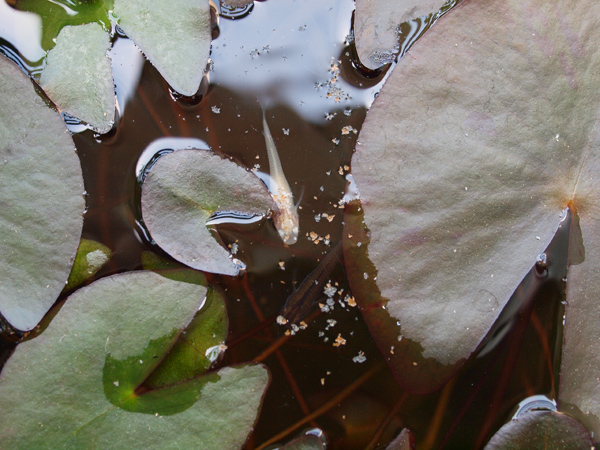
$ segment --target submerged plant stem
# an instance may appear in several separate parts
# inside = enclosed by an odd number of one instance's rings
[[[364,374],[319,408],[302,419],[279,433],[255,449],[256,450],[261,450],[282,439],[303,425],[320,416],[332,408],[336,406],[374,375],[380,371],[384,367],[383,363],[379,363]]]

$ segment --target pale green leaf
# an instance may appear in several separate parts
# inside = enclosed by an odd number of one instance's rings
[[[71,26],[64,27],[58,35],[55,47],[48,52],[46,65],[41,74],[40,84],[49,97],[54,101],[58,108],[83,121],[100,133],[105,133],[109,131],[114,123],[115,113],[115,95],[112,74],[111,62],[108,56],[109,43],[109,35],[98,23],[90,23],[85,25]]]
[[[73,142],[60,116],[39,97],[30,79],[10,60],[0,55],[0,267],[0,311],[11,324],[20,330],[29,330],[36,326],[64,288],[80,239],[84,208],[82,172]]]
[[[395,60],[399,51],[399,41],[400,37],[398,33],[400,24],[438,11],[444,2],[443,0],[357,0],[356,4],[354,28],[356,48],[358,56],[362,64],[371,69],[376,69]]]
[[[252,429],[268,380],[268,372],[261,366],[228,367],[207,375],[186,380],[158,389],[146,389],[143,382],[158,366],[202,303],[206,290],[204,286],[170,280],[152,272],[132,272],[101,279],[73,294],[44,332],[36,338],[19,345],[0,375],[0,430],[5,448],[18,449],[46,448],[59,449],[90,448],[115,449],[165,449],[200,448],[239,449]]]
[[[173,152],[161,157],[152,168],[145,179],[142,189],[142,212],[144,221],[156,243],[175,259],[195,269],[234,276],[239,273],[240,266],[233,261],[228,251],[216,241],[205,225],[211,214],[220,211],[235,211],[247,214],[266,214],[276,207],[264,184],[255,175],[231,161],[206,150],[189,149]]]
[[[124,31],[140,48],[173,89],[184,95],[191,96],[197,92],[209,58],[211,38],[211,22],[209,0],[174,0],[166,2],[162,0],[115,0],[114,13],[118,20],[119,25]]]

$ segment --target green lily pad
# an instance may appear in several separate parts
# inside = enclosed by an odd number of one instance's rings
[[[112,256],[113,252],[106,246],[96,241],[85,239],[81,239],[69,278],[64,290],[70,290],[86,281],[98,272]]]
[[[65,286],[80,239],[84,208],[82,171],[72,139],[59,115],[36,94],[33,83],[18,67],[4,56],[0,56],[0,233],[0,311],[13,326],[22,330],[32,330],[49,309]]]
[[[211,151],[192,149],[172,152],[161,157],[151,169],[142,185],[142,213],[144,221],[154,241],[173,258],[195,269],[234,276],[240,272],[240,265],[235,263],[228,252],[211,234],[206,225],[207,220],[213,213],[221,211],[234,211],[246,214],[267,214],[271,210],[277,210],[273,200],[263,183],[253,174],[230,160],[222,158]]]
[[[504,425],[492,438],[486,446],[484,450],[589,450],[594,448],[593,442],[589,434],[578,422],[566,415],[550,411],[530,411]]]
[[[239,449],[253,426],[268,380],[268,372],[260,365],[229,367],[203,376],[187,379],[156,389],[147,386],[144,381],[161,363],[183,330],[194,316],[206,293],[206,288],[200,285],[174,281],[148,271],[115,275],[99,280],[72,295],[45,331],[37,338],[19,345],[0,375],[0,429],[5,447],[17,449],[46,448],[61,449],[84,448],[120,448],[141,449],[212,448]]]
[[[207,283],[204,273],[190,269],[178,263],[166,260],[151,252],[143,252],[142,257],[142,264],[144,269],[151,270],[169,279],[207,286],[207,292],[205,301],[183,333],[181,333],[177,341],[160,365],[145,382],[148,387],[159,387],[174,383],[182,379],[187,379],[198,375],[208,370],[223,354],[226,348],[224,344],[228,333],[228,319],[225,303],[222,295],[215,287]]]
[[[600,104],[595,93],[600,85],[600,21],[587,19],[600,13],[600,6],[593,1],[540,4],[532,0],[501,2],[465,2],[446,15],[411,48],[412,57],[403,58],[392,73],[367,116],[352,163],[352,171],[361,196],[365,225],[369,232],[368,263],[353,259],[355,273],[367,277],[368,289],[361,288],[363,276],[352,276],[353,292],[370,292],[357,298],[373,334],[399,380],[409,388],[421,391],[438,388],[479,344],[514,291],[555,234],[563,210],[572,202],[584,217],[587,195],[576,190],[581,168],[598,173],[595,125]],[[390,352],[391,345],[410,342],[413,371],[399,370],[403,352]],[[424,386],[423,380],[429,378],[428,362],[439,365],[439,373]],[[357,240],[347,239],[345,251],[359,246]]]
[[[118,20],[118,24],[124,31],[140,48],[173,89],[184,95],[191,96],[197,92],[209,57],[212,31],[209,2],[205,0],[175,0],[167,2],[160,0],[115,0],[114,13]]]
[[[112,74],[111,62],[108,56],[108,50],[110,45],[108,33],[98,23],[91,23],[84,25],[63,27],[58,36],[55,47],[48,52],[46,65],[43,70],[40,77],[40,84],[48,96],[54,101],[58,108],[89,124],[92,128],[100,133],[106,133],[111,129],[115,118],[115,95]]]
[[[438,11],[444,2],[440,0],[427,0],[423,1],[413,0],[356,0],[354,28],[356,48],[358,56],[362,64],[371,69],[376,69],[395,60],[399,52],[399,37],[398,33],[400,24]]]

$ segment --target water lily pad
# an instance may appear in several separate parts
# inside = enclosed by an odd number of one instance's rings
[[[503,426],[492,438],[484,450],[586,450],[594,448],[593,442],[589,434],[578,422],[566,415],[549,411],[530,411],[522,416],[512,420]]]
[[[585,194],[580,197],[575,187],[584,161],[594,173],[598,170],[593,142],[599,104],[595,91],[600,84],[599,20],[593,20],[600,8],[595,2],[539,4],[532,0],[464,2],[444,17],[411,48],[412,57],[401,59],[366,117],[351,169],[361,195],[365,226],[369,231],[368,257],[373,267],[360,271],[361,262],[354,259],[356,273],[364,274],[380,293],[361,305],[370,329],[393,369],[400,358],[390,352],[390,342],[409,339],[414,370],[405,372],[396,367],[395,374],[408,388],[425,389],[421,377],[427,377],[427,362],[440,365],[446,375],[429,380],[432,390],[473,352],[540,253],[544,251],[556,231],[562,211],[570,202],[586,204]],[[362,277],[353,276],[353,291],[358,292]],[[358,243],[347,238],[346,249],[356,248]]]
[[[81,239],[73,265],[65,290],[70,290],[86,281],[98,272],[112,256],[113,252],[106,246],[98,242],[87,239]]]
[[[184,95],[191,96],[197,92],[209,57],[212,31],[209,2],[205,0],[177,0],[166,2],[159,0],[115,0],[114,13],[118,20],[118,24],[124,31],[140,48],[173,89]]]
[[[206,293],[206,288],[200,285],[173,281],[149,271],[127,273],[104,278],[79,290],[69,298],[48,328],[37,338],[19,345],[0,375],[0,428],[5,446],[13,449],[38,448],[68,449],[75,448],[124,448],[139,449],[212,448],[237,449],[241,447],[255,420],[268,379],[268,372],[260,365],[228,367],[201,377],[181,380],[177,383],[157,389],[148,388],[143,382],[161,363],[177,339],[181,331],[194,316]]]
[[[398,54],[399,44],[398,28],[401,23],[438,11],[444,2],[440,0],[427,0],[423,1],[413,0],[356,0],[356,6],[354,28],[356,47],[359,59],[363,65],[371,69],[376,69],[388,63],[393,62]]]
[[[48,52],[46,65],[40,76],[40,83],[45,92],[56,104],[58,108],[83,121],[100,133],[105,133],[109,131],[114,123],[115,113],[115,96],[111,64],[108,54],[109,44],[109,35],[99,24],[92,23],[84,25],[64,27],[58,35],[56,45],[53,49]]]
[[[206,298],[203,304],[160,365],[145,382],[146,386],[157,387],[175,383],[179,380],[191,378],[204,372],[222,357],[226,348],[224,344],[228,333],[228,318],[223,297],[215,287],[207,283],[204,273],[194,270],[175,262],[169,261],[150,252],[143,252],[142,257],[142,262],[144,269],[151,270],[169,279],[207,286]]]
[[[206,150],[191,149],[178,151],[162,156],[152,168],[146,178],[142,188],[142,213],[144,221],[156,243],[175,259],[195,269],[234,276],[239,273],[240,266],[232,260],[229,253],[211,234],[206,225],[207,221],[212,214],[219,211],[235,211],[247,214],[266,214],[276,207],[264,184],[255,175],[231,161]]]
[[[396,437],[386,448],[386,450],[414,450],[416,447],[415,437],[410,429],[404,428]]]
[[[30,79],[5,57],[0,56],[0,232],[0,311],[13,326],[22,330],[30,330],[38,323],[54,302],[64,287],[80,240],[84,208],[82,172],[73,142],[60,116],[37,95]]]
[[[281,450],[322,450],[327,449],[321,438],[315,435],[310,434],[306,434],[293,440],[282,447],[281,446]]]
[[[561,409],[573,416],[589,429],[594,431],[595,436],[600,435],[600,373],[600,330],[597,319],[600,315],[600,304],[597,294],[600,290],[600,225],[598,221],[600,214],[600,185],[597,169],[600,165],[600,156],[597,152],[590,155],[578,183],[578,197],[583,199],[579,206],[581,231],[585,248],[585,259],[581,264],[571,266],[568,273],[567,292],[568,303],[565,322],[559,397]],[[593,145],[598,148],[598,134],[596,134]]]

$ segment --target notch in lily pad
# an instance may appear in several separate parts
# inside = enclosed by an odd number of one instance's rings
[[[142,213],[144,221],[154,241],[173,258],[195,269],[214,273],[236,276],[244,266],[233,258],[225,247],[214,238],[206,224],[210,217],[217,212],[232,211],[248,215],[267,215],[277,207],[262,181],[251,172],[233,162],[207,150],[187,149],[173,152],[160,157],[147,174],[142,187]]]

